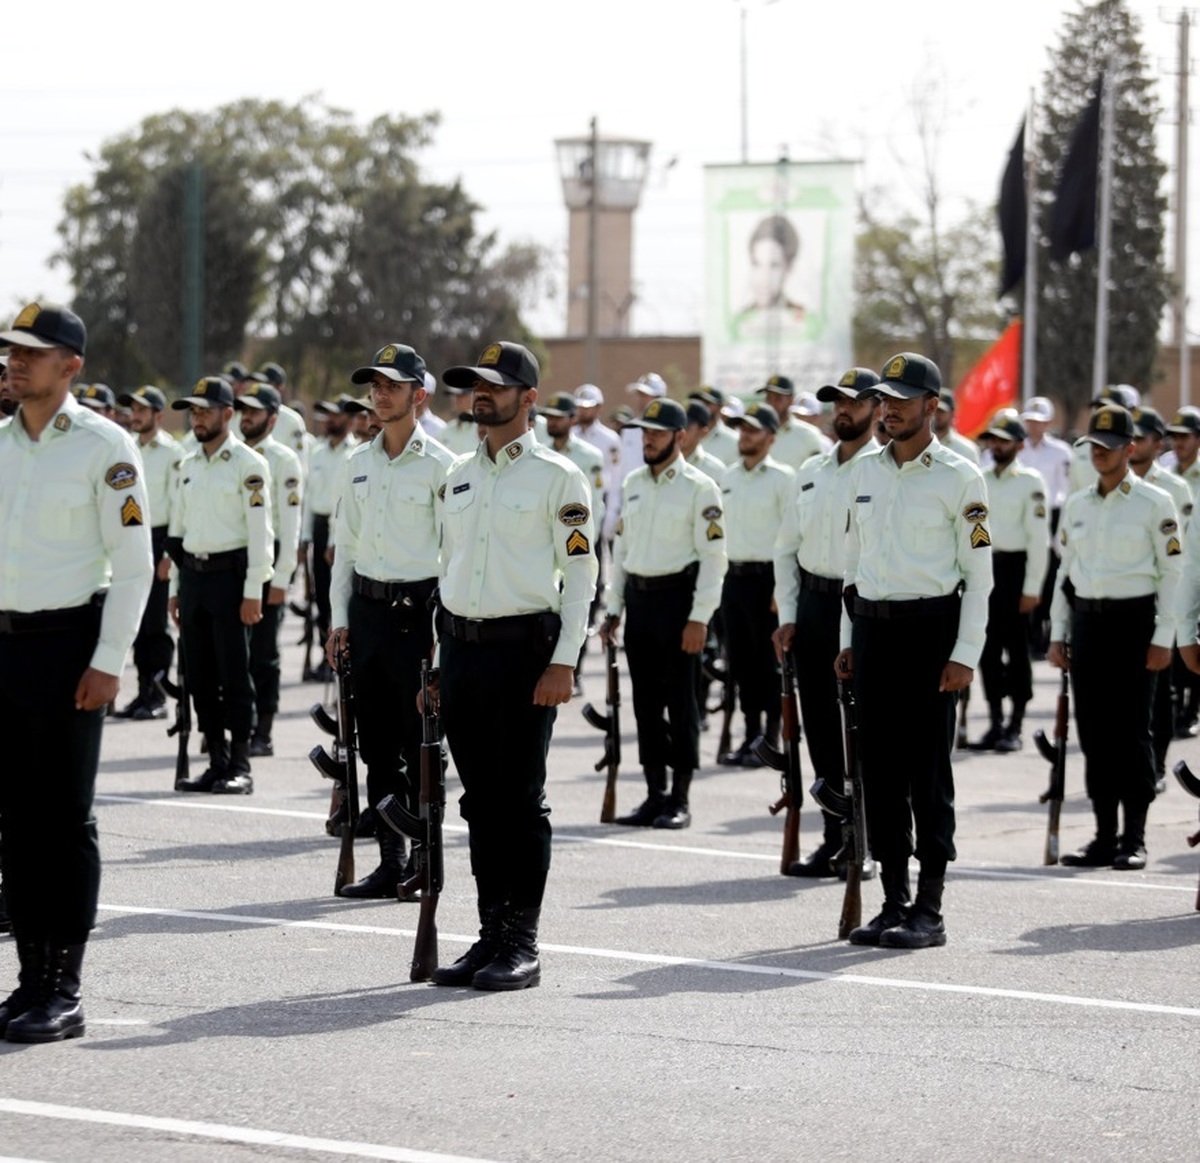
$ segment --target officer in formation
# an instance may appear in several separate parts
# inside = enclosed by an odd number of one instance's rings
[[[583,384],[576,389],[574,395],[577,410],[576,431],[580,438],[600,450],[604,460],[605,514],[603,522],[597,524],[598,531],[602,530],[605,544],[611,543],[619,508],[620,483],[616,476],[620,460],[620,435],[601,421],[600,413],[604,402],[603,392],[595,384]]]
[[[1141,869],[1146,863],[1145,828],[1148,809],[1156,794],[1151,732],[1151,712],[1156,674],[1168,667],[1176,632],[1175,597],[1183,543],[1178,515],[1170,496],[1128,469],[1137,427],[1129,409],[1103,404],[1090,415],[1088,433],[1079,443],[1090,449],[1097,483],[1069,497],[1058,533],[1063,556],[1052,611],[1052,638],[1048,659],[1054,666],[1071,671],[1078,736],[1085,758],[1085,782],[1096,820],[1096,837],[1078,852],[1061,857],[1066,866]],[[1118,832],[1118,809],[1123,810],[1123,828]]]
[[[937,410],[934,417],[934,434],[942,444],[978,465],[981,457],[979,446],[974,442],[960,434],[954,427],[953,423],[956,412],[956,402],[953,389],[943,388],[939,393]]]
[[[472,409],[472,393],[470,388],[457,388],[450,385],[444,385],[451,398],[452,413],[444,431],[438,438],[444,446],[457,456],[473,454],[480,443],[477,426]]]
[[[717,756],[720,764],[758,768],[762,762],[752,753],[752,743],[761,736],[774,745],[778,740],[781,708],[772,637],[778,625],[774,601],[774,539],[789,508],[795,484],[795,471],[775,461],[770,455],[780,420],[771,405],[754,401],[736,422],[739,459],[722,472],[720,482],[728,564],[723,583],[720,611],[727,658],[726,681],[735,683],[744,722],[744,742],[733,752]]]
[[[739,459],[738,444],[738,435],[730,425],[726,424],[722,415],[722,409],[727,402],[725,395],[721,390],[711,386],[706,385],[688,394],[689,405],[693,402],[698,402],[704,405],[709,411],[710,420],[702,444],[704,450],[727,466],[733,464]]]
[[[1189,405],[1182,408],[1176,413],[1170,425],[1166,426],[1166,432],[1171,438],[1175,461],[1174,471],[1188,483],[1194,498],[1200,489],[1200,417],[1200,408]]]
[[[1032,672],[1027,618],[1037,607],[1049,555],[1049,543],[1046,484],[1040,474],[1017,459],[1027,433],[1015,410],[1009,409],[995,415],[987,432],[992,461],[985,474],[992,541],[993,585],[989,599],[986,639],[979,665],[991,724],[974,749],[1012,752],[1020,749],[1025,708],[1032,697]],[[1004,722],[1004,699],[1011,701],[1011,718]]]
[[[1097,475],[1089,450],[1090,446],[1086,442],[1077,441],[1072,449],[1072,458],[1068,475],[1068,496],[1096,483]],[[1119,406],[1131,412],[1140,406],[1140,393],[1132,385],[1118,384],[1105,386],[1089,404],[1092,410],[1108,404]]]
[[[76,391],[76,397],[80,403],[102,417],[116,423],[116,398],[111,388],[103,383],[96,383],[89,385],[80,385]]]
[[[256,712],[249,654],[250,631],[262,620],[262,589],[272,578],[273,531],[268,497],[272,486],[267,460],[232,435],[234,395],[230,382],[220,375],[200,379],[190,395],[172,402],[174,410],[188,409],[198,448],[181,461],[169,532],[169,547],[172,557],[170,611],[180,630],[181,660],[209,755],[209,766],[201,775],[176,782],[176,791],[251,794],[250,740]]]
[[[672,399],[651,398],[641,418],[630,423],[642,435],[644,466],[630,474],[623,483],[622,514],[614,542],[613,567],[606,593],[607,616],[601,630],[602,642],[611,642],[624,616],[624,642],[632,686],[639,755],[648,789],[647,799],[632,813],[616,820],[622,825],[678,829],[690,826],[689,788],[699,761],[700,712],[697,697],[699,660],[720,595],[727,564],[722,506],[716,482],[685,462],[680,449],[687,416],[682,405]],[[667,768],[673,771],[669,795]]]
[[[844,771],[843,743],[836,706],[838,684],[833,665],[838,654],[848,514],[854,501],[849,491],[852,469],[859,458],[878,452],[880,446],[873,434],[879,401],[879,376],[868,368],[847,369],[836,385],[824,385],[817,398],[833,405],[833,428],[838,440],[830,452],[810,458],[796,473],[795,488],[781,521],[775,544],[775,603],[781,623],[773,639],[780,657],[789,650],[794,657],[799,705],[814,775],[840,790]],[[823,811],[823,841],[810,856],[789,866],[789,876],[822,877],[835,875],[833,860],[841,846],[841,820]],[[870,865],[863,871],[874,875]]]
[[[968,687],[983,648],[992,570],[986,489],[979,468],[935,439],[931,429],[942,384],[937,365],[918,354],[902,353],[887,361],[879,386],[884,424],[891,442],[879,452],[858,458],[852,468],[844,582],[851,598],[843,612],[838,675],[853,679],[862,728],[859,735],[869,833],[885,894],[882,911],[850,934],[851,943],[916,948],[946,943],[941,909],[946,865],[955,858],[953,780],[950,758],[958,691]],[[920,864],[916,898],[910,905],[908,861],[914,851]]]
[[[657,373],[649,371],[627,386],[627,392],[632,395],[634,402],[630,407],[631,415],[622,423],[619,433],[621,444],[621,454],[615,476],[618,488],[623,488],[625,479],[633,472],[641,468],[643,464],[642,433],[639,428],[630,426],[630,422],[640,417],[654,400],[665,398],[667,393],[665,380]]]
[[[335,534],[331,592],[332,630],[327,645],[327,661],[336,667],[340,651],[349,648],[353,664],[356,718],[361,754],[367,769],[368,802],[376,807],[389,793],[416,816],[423,721],[417,708],[422,662],[430,660],[433,646],[432,600],[437,584],[442,495],[453,454],[426,434],[416,413],[426,394],[424,360],[413,348],[394,341],[379,349],[368,364],[353,371],[352,382],[369,386],[372,406],[382,425],[380,437],[357,447],[345,462]],[[376,829],[381,862],[370,874],[340,890],[343,897],[394,898],[405,873],[405,843],[403,837],[381,823]]]
[[[557,707],[571,700],[574,667],[586,635],[588,610],[597,580],[590,482],[576,466],[535,439],[528,420],[537,400],[539,369],[535,357],[520,344],[499,341],[486,347],[476,366],[451,367],[441,378],[449,387],[471,389],[473,413],[486,435],[473,454],[451,465],[444,484],[439,616],[440,708],[448,744],[465,791],[459,803],[468,825],[472,874],[476,881],[480,920],[480,938],[458,961],[433,972],[434,984],[493,990],[519,990],[539,983],[538,927],[551,856],[551,831],[545,794],[546,762]]]
[[[120,401],[131,410],[131,430],[136,437],[148,499],[147,523],[150,527],[155,576],[133,648],[133,659],[138,677],[138,691],[132,701],[115,714],[119,717],[137,720],[160,719],[166,716],[165,700],[154,679],[157,675],[169,672],[175,653],[174,641],[168,629],[169,561],[167,546],[172,494],[178,480],[177,469],[185,451],[161,426],[167,399],[159,388],[147,385],[121,396]]]
[[[250,630],[249,668],[255,695],[255,723],[249,748],[252,758],[274,754],[272,735],[274,718],[278,711],[280,683],[280,655],[278,638],[290,580],[297,567],[303,496],[303,475],[299,455],[274,437],[282,404],[277,389],[266,383],[254,382],[235,401],[235,409],[240,412],[240,433],[247,446],[264,457],[270,470],[270,520],[274,532],[273,573],[262,592],[262,618]]]
[[[288,381],[286,373],[282,366],[275,362],[267,362],[255,373],[247,377],[251,381],[271,385],[279,395],[281,401],[274,433],[275,439],[292,449],[300,459],[302,467],[307,474],[310,458],[316,443],[312,434],[308,432],[304,417],[300,412],[288,405]]]
[[[787,376],[775,374],[769,377],[765,384],[756,390],[781,418],[774,446],[773,457],[782,464],[797,470],[808,458],[823,452],[821,435],[814,426],[797,419],[790,413],[796,394],[794,382]]]
[[[92,809],[105,709],[116,696],[125,659],[136,635],[153,574],[147,494],[134,441],[122,429],[77,403],[69,391],[83,364],[87,333],[81,318],[63,306],[32,303],[0,335],[9,357],[7,377],[20,406],[13,419],[0,424],[0,529],[9,568],[0,572],[0,729],[5,740],[6,778],[0,780],[0,817],[3,821],[2,879],[19,961],[18,986],[0,1004],[0,1034],[12,1042],[48,1042],[81,1036],[86,1029],[81,1000],[82,960],[97,911],[100,869],[97,828]]]
[[[706,437],[711,430],[711,414],[707,405],[700,401],[691,401],[686,408],[686,423],[681,443],[681,452],[684,459],[711,479],[719,484],[727,466],[725,462],[706,449],[705,444]]]
[[[437,390],[437,379],[426,369],[423,384],[427,396],[417,405],[416,418],[427,435],[440,442],[442,436],[448,424],[431,410],[431,402]],[[377,433],[380,427],[376,421],[375,430],[368,435],[356,428],[355,435],[360,439],[370,439]],[[365,402],[370,402],[369,394]]]

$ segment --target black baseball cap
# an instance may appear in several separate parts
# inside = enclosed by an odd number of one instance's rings
[[[207,408],[217,408],[232,407],[235,401],[232,384],[222,376],[211,375],[203,378],[197,382],[190,395],[173,401],[171,406],[173,410],[184,410],[192,406]]]
[[[1193,406],[1185,406],[1180,408],[1174,417],[1171,424],[1166,426],[1166,433],[1183,435],[1192,434],[1200,434],[1200,408]]]
[[[626,426],[659,431],[682,431],[687,427],[688,419],[685,409],[679,402],[668,398],[657,398],[650,401],[640,418],[630,420]],[[705,423],[710,422],[706,410]]]
[[[89,385],[81,385],[76,392],[76,398],[83,404],[95,410],[101,410],[107,408],[116,408],[116,398],[111,388],[103,383],[96,383]]]
[[[237,360],[228,362],[223,369],[223,375],[227,378],[233,381],[243,381],[251,379],[251,375],[243,363]]]
[[[726,402],[725,394],[718,388],[708,385],[704,385],[689,393],[688,400],[698,400],[710,405],[721,406]]]
[[[478,379],[499,386],[516,386],[526,388],[537,388],[540,370],[537,360],[529,350],[520,344],[503,341],[489,344],[482,353],[476,366],[457,366],[447,369],[442,376],[443,383],[452,388],[471,388]]]
[[[1166,433],[1166,425],[1164,420],[1157,410],[1149,406],[1143,406],[1133,410],[1132,415],[1136,436],[1143,436],[1152,435],[1162,438]]]
[[[549,398],[545,406],[539,405],[537,411],[543,415],[557,417],[574,417],[577,412],[577,405],[573,396],[567,393],[557,393]]]
[[[756,390],[760,395],[770,391],[777,392],[788,395],[794,395],[796,390],[792,379],[784,375],[774,374],[769,377],[764,386]]]
[[[732,427],[748,426],[773,433],[777,432],[779,427],[779,415],[771,405],[761,402],[755,401],[746,406],[745,411],[741,416],[730,418],[729,423]]]
[[[276,388],[269,384],[254,382],[243,394],[236,399],[234,406],[239,410],[264,410],[272,414],[278,414],[282,401],[280,394]]]
[[[1087,434],[1076,441],[1076,447],[1087,442],[1111,449],[1119,448],[1130,443],[1136,434],[1133,417],[1130,411],[1122,406],[1105,404],[1096,408],[1090,415]]]
[[[347,405],[357,402],[357,398],[347,393],[340,393],[334,400],[326,401],[317,401],[314,405],[314,411],[321,414],[327,415],[348,414]]]
[[[956,411],[956,401],[953,390],[948,388],[943,387],[938,393],[939,399],[938,408],[953,413]]]
[[[1028,435],[1026,429],[1015,409],[1003,409],[994,415],[983,435],[1003,440],[1018,442],[1024,441]]]
[[[414,382],[424,387],[426,368],[424,360],[412,347],[397,343],[389,343],[376,352],[369,365],[358,368],[351,374],[351,381],[356,384],[369,384],[376,372],[395,382]]]
[[[267,362],[261,366],[257,373],[249,378],[268,383],[278,388],[283,386],[286,382],[286,374],[282,366],[274,362]]]
[[[842,398],[857,399],[865,395],[877,394],[877,387],[881,378],[872,370],[860,367],[852,367],[844,372],[836,384],[824,384],[815,394],[818,401],[825,403],[830,403]]]
[[[118,402],[125,406],[139,404],[149,407],[158,413],[166,408],[166,396],[160,389],[151,385],[145,385],[128,392],[122,393],[118,398]]]
[[[40,348],[65,347],[83,356],[86,345],[86,329],[81,319],[67,307],[56,304],[40,304],[35,302],[27,305],[19,312],[9,330],[0,332],[0,344]]]
[[[702,427],[712,426],[713,420],[710,409],[698,400],[694,400],[687,405],[685,411],[686,425],[696,424]]]
[[[910,399],[925,395],[940,396],[942,384],[939,370],[934,362],[916,353],[904,352],[893,357],[885,363],[877,390],[883,395],[901,399]]]

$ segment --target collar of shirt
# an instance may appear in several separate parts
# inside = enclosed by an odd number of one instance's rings
[[[220,459],[222,452],[231,446],[233,442],[231,432],[227,430],[224,440],[210,454],[201,442],[198,446],[199,450],[202,456],[209,462]]]
[[[373,454],[387,461],[394,463],[410,456],[426,456],[429,437],[420,424],[416,423],[407,443],[397,456],[393,458],[389,457],[382,439],[372,440],[368,446],[371,451],[367,455]]]
[[[38,441],[32,441],[25,426],[20,410],[13,416],[10,428],[15,438],[27,445],[32,445],[47,439],[56,439],[66,434],[75,424],[79,415],[90,410],[78,402],[69,391],[61,406],[41,433]]]
[[[929,444],[916,458],[906,461],[904,465],[898,465],[893,455],[891,443],[881,448],[879,455],[882,461],[894,472],[915,472],[921,470],[930,470],[938,458],[940,453],[945,447],[935,435],[931,439]]]
[[[681,466],[686,462],[681,455],[677,455],[656,477],[647,465],[647,475],[650,483],[653,487],[662,488],[670,485],[678,478],[682,476]]]
[[[533,431],[527,431],[519,437],[505,445],[498,451],[494,460],[488,455],[486,439],[481,442],[476,454],[492,472],[498,473],[511,464],[519,462],[538,443]]]
[[[1093,496],[1102,503],[1112,497],[1127,497],[1133,492],[1140,480],[1131,469],[1127,469],[1125,476],[1116,487],[1110,490],[1107,494],[1101,495],[1099,491],[1099,479],[1088,487],[1087,492]]]

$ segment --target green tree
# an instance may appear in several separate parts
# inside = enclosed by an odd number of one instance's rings
[[[1140,25],[1123,0],[1101,0],[1068,15],[1044,79],[1037,160],[1037,207],[1040,238],[1037,338],[1037,382],[1040,393],[1058,397],[1069,416],[1087,404],[1092,392],[1098,253],[1094,248],[1057,264],[1049,261],[1045,235],[1060,169],[1074,129],[1102,71],[1112,80],[1115,94],[1107,367],[1109,380],[1150,388],[1162,314],[1171,289],[1163,258],[1165,198],[1161,188],[1166,168],[1155,150],[1155,125],[1159,112],[1139,39]]]

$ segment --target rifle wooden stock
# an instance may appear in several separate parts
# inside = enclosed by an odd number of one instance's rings
[[[844,680],[838,680],[838,693],[842,718],[846,805],[849,813],[843,820],[843,846],[842,855],[845,859],[846,885],[838,927],[838,936],[842,940],[862,924],[862,884],[863,866],[869,854],[869,841],[865,810],[865,799],[861,765],[857,744],[858,725],[856,705],[851,684]]]
[[[721,704],[722,721],[719,735],[717,752],[718,756],[727,754],[731,749],[731,730],[736,701],[736,687],[727,664],[724,671],[724,679]]]
[[[1049,804],[1047,830],[1043,859],[1044,865],[1057,865],[1060,853],[1060,821],[1062,804],[1065,793],[1065,768],[1069,723],[1069,673],[1065,670],[1061,674],[1060,691],[1057,699],[1050,783],[1046,792],[1040,798],[1040,802]],[[1039,750],[1044,750],[1039,743]]]
[[[1185,760],[1180,760],[1173,766],[1173,772],[1181,786],[1194,797],[1200,798],[1200,779],[1193,774]],[[1189,847],[1197,847],[1200,843],[1200,829],[1186,839]],[[1200,887],[1198,887],[1195,910],[1200,912]]]
[[[616,644],[610,635],[606,649],[606,701],[608,713],[606,717],[606,747],[601,766],[606,767],[606,780],[600,819],[602,823],[614,822],[616,815],[616,794],[620,763],[620,677]]]
[[[969,747],[967,724],[967,717],[970,698],[970,687],[969,685],[958,692],[957,721],[955,745],[957,749],[965,749]]]
[[[357,767],[357,742],[354,712],[354,684],[349,650],[343,650],[338,653],[336,667],[338,738],[342,760],[345,812],[341,814],[339,857],[335,874],[334,895],[340,897],[342,888],[355,880],[353,844],[358,825],[360,812]]]
[[[304,605],[299,606],[289,601],[289,609],[303,619],[303,632],[298,644],[305,648],[302,666],[302,681],[310,681],[315,672],[312,663],[312,651],[315,644],[316,630],[315,593],[307,549],[300,555],[299,570],[303,576]]]
[[[803,801],[799,745],[801,735],[794,663],[789,652],[784,654],[781,670],[781,737],[784,762],[782,781],[786,811],[781,852],[780,873],[786,875],[791,864],[799,861],[800,812]],[[770,748],[763,748],[763,754],[769,754]]]
[[[190,772],[188,751],[192,724],[190,701],[187,683],[182,638],[178,644],[177,664],[178,684],[171,683],[165,671],[155,675],[154,681],[160,693],[175,700],[175,720],[167,730],[168,737],[177,736],[177,748],[175,774],[176,786],[189,778]]]

